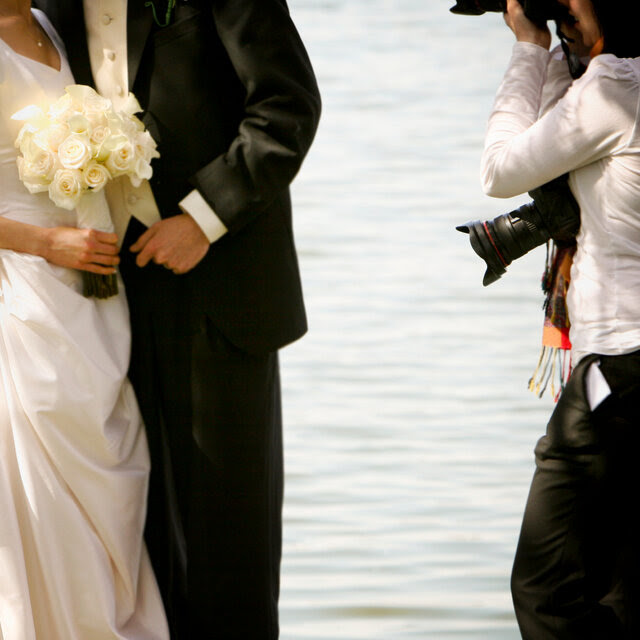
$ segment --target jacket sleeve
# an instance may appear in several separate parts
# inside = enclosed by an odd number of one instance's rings
[[[231,233],[240,229],[269,205],[277,195],[287,188],[297,173],[314,137],[320,116],[321,102],[313,70],[302,41],[290,17],[284,0],[217,0],[212,3],[213,18],[219,35],[237,75],[245,90],[244,113],[239,125],[237,135],[226,151],[194,174],[191,181]]]

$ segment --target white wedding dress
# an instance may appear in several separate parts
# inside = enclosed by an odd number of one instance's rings
[[[156,640],[169,638],[161,600],[142,539],[149,468],[147,445],[134,393],[126,377],[131,340],[124,294],[102,301],[81,296],[81,273],[49,264],[42,258],[0,249],[0,640]],[[45,194],[31,195],[18,179],[14,141],[21,124],[10,120],[11,114],[31,103],[45,103],[59,97],[73,79],[56,33],[42,12],[33,11],[60,52],[61,71],[19,55],[0,39],[0,215],[39,226],[75,225],[75,213],[56,208]]]

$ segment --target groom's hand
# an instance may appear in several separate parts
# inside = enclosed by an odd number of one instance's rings
[[[137,253],[136,264],[140,267],[144,267],[151,261],[164,266],[177,274],[183,274],[194,268],[206,254],[210,246],[209,241],[199,226],[190,215],[183,213],[157,222],[147,229],[130,248],[132,252]]]

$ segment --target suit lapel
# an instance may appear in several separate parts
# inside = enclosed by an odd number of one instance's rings
[[[59,10],[61,35],[66,47],[69,61],[76,83],[96,86],[92,74],[84,18],[83,0],[59,0],[58,5],[65,8]]]
[[[81,84],[94,85],[90,64],[84,19],[83,0],[34,0],[33,5],[43,10],[49,18],[60,36],[65,46],[68,60],[74,76],[75,82]]]
[[[127,11],[127,45],[129,89],[132,90],[140,65],[141,60],[147,40],[151,31],[153,20],[152,10],[145,6],[144,0],[129,0]]]

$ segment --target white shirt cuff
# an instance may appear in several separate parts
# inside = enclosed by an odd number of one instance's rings
[[[215,242],[227,232],[227,228],[203,197],[198,190],[194,190],[180,201],[179,205],[182,211],[190,215],[198,225],[211,243]]]

